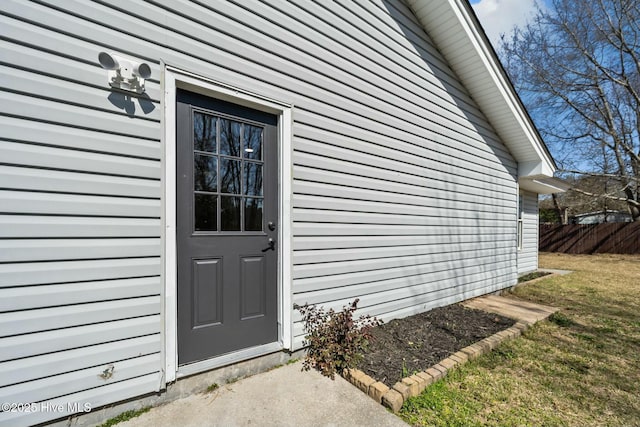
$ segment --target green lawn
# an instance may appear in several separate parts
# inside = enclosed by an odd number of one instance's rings
[[[575,270],[571,275],[551,277],[516,289],[511,296],[562,308],[548,321],[540,322],[518,339],[504,343],[494,351],[467,364],[452,373],[444,380],[427,388],[423,394],[406,402],[399,414],[406,422],[418,426],[640,426],[640,256],[606,255],[584,256],[552,254],[540,254],[540,267]]]

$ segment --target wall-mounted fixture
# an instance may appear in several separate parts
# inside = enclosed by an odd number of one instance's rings
[[[98,57],[100,65],[105,69],[109,70],[108,75],[108,81],[111,86],[118,89],[139,93],[144,93],[145,89],[145,80],[151,76],[151,67],[146,63],[140,63],[130,60],[105,52],[100,52]]]

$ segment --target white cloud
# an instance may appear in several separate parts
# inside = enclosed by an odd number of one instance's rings
[[[481,0],[472,6],[492,44],[496,47],[500,38],[500,34],[505,34],[509,35],[514,26],[522,26],[533,16],[535,9],[535,0]]]

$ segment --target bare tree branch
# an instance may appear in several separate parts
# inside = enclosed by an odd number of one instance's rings
[[[570,169],[559,169],[561,170],[558,172],[565,173],[579,174],[582,175],[600,177],[607,177],[618,180],[640,181],[640,177],[634,176],[623,177],[619,175],[615,174],[600,173],[592,172],[587,172],[578,170]]]
[[[575,189],[575,193],[594,198],[624,201],[633,218],[640,221],[640,2],[636,0],[552,0],[537,10],[535,18],[523,28],[516,28],[509,37],[504,37],[499,50],[507,71],[545,140],[555,154],[562,150],[564,172],[578,173],[595,181],[580,181],[592,187]]]
[[[624,201],[637,207],[640,207],[640,202],[638,202],[634,200],[630,200],[627,198],[619,197],[615,196],[612,194],[597,194],[581,190],[581,189],[576,188],[572,188],[572,190],[581,194],[582,194],[593,197],[603,197],[608,199],[615,200]]]

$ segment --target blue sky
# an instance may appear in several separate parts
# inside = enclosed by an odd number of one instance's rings
[[[492,44],[496,47],[501,34],[509,34],[515,25],[524,25],[534,12],[534,8],[535,0],[470,0],[472,6]]]
[[[515,25],[521,26],[526,24],[527,20],[531,18],[535,11],[535,0],[469,0],[487,35],[497,51],[500,34],[504,34],[509,35]],[[546,141],[556,161],[566,159],[576,153],[575,151],[563,152],[563,146],[551,144]],[[591,168],[585,163],[578,162],[577,168],[581,168],[587,170]],[[547,0],[536,0],[543,8],[546,7]]]

